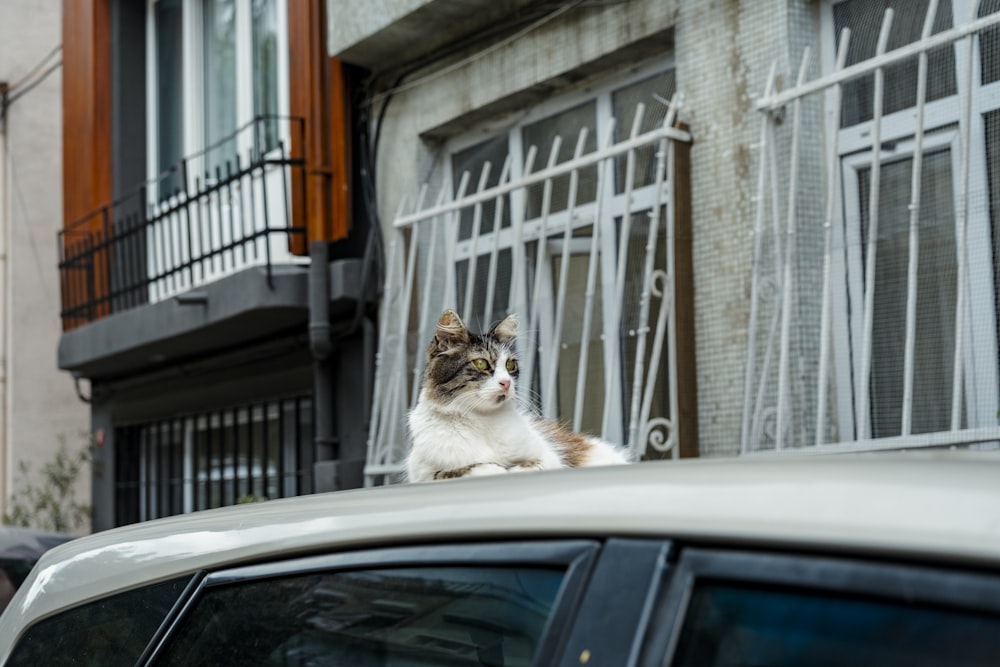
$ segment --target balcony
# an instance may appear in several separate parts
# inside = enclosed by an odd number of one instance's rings
[[[186,158],[131,193],[66,226],[60,235],[61,316],[65,332],[108,316],[169,299],[183,299],[199,287],[255,266],[262,270],[269,286],[273,286],[274,266],[307,262],[307,236],[305,224],[305,160],[299,147],[304,146],[304,121],[299,118],[259,117],[231,135]]]

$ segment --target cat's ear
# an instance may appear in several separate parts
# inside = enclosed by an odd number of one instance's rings
[[[433,344],[433,348],[439,351],[447,349],[457,344],[464,344],[469,342],[469,334],[468,330],[457,314],[451,309],[444,311],[439,320]]]
[[[511,314],[492,328],[491,334],[502,343],[506,343],[515,339],[517,334],[517,329],[518,323],[515,315]]]

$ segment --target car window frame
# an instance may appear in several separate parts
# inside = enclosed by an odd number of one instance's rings
[[[183,607],[150,645],[148,654],[138,664],[157,665],[166,654],[172,642],[205,593],[217,587],[247,582],[322,572],[348,571],[392,567],[490,567],[501,566],[560,567],[565,569],[564,582],[554,603],[552,614],[547,621],[533,662],[538,665],[554,664],[566,634],[573,626],[593,568],[604,546],[601,540],[594,539],[568,539],[564,540],[534,540],[437,544],[367,549],[299,557],[231,567],[208,573],[200,581],[196,590],[184,602]]]
[[[942,606],[957,610],[1000,614],[1000,576],[960,565],[939,565],[879,558],[871,559],[850,555],[808,554],[777,552],[739,551],[694,547],[681,550],[663,594],[658,600],[642,642],[642,653],[638,664],[644,667],[668,667],[674,661],[694,589],[699,580],[744,585],[763,585],[850,596],[860,596],[891,602],[903,599],[915,604]]]

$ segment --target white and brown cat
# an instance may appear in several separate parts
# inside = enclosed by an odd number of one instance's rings
[[[517,399],[518,358],[514,346],[517,330],[517,320],[512,314],[482,335],[471,333],[454,311],[446,310],[440,318],[435,336],[427,351],[428,358],[421,392],[416,405],[408,416],[413,443],[407,464],[408,479],[413,482],[569,467],[621,464],[629,462],[624,453],[613,445],[591,436],[571,431],[557,423],[540,419],[520,410]]]

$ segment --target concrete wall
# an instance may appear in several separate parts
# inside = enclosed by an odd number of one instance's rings
[[[71,376],[57,370],[56,351],[60,335],[57,233],[62,223],[62,172],[61,69],[56,68],[47,78],[10,104],[6,119],[6,131],[0,139],[0,175],[0,233],[5,234],[7,253],[0,260],[5,270],[0,298],[7,321],[1,325],[4,344],[0,366],[6,397],[0,411],[0,470],[0,503],[6,510],[9,495],[23,483],[17,463],[27,460],[36,472],[57,451],[61,437],[74,452],[87,444],[88,408],[77,396]],[[4,0],[0,5],[0,81],[16,84],[61,43],[61,0]],[[84,474],[77,493],[81,503],[89,501],[89,473]],[[62,55],[56,53],[48,63],[58,63]],[[19,89],[13,89],[10,96],[19,96]]]
[[[669,0],[636,0],[599,6],[583,4],[508,42],[467,50],[441,60],[430,69],[409,74],[397,89],[375,99],[376,111],[389,99],[378,154],[379,210],[387,225],[403,194],[411,195],[440,165],[439,141],[490,120],[495,124],[549,96],[586,85],[589,78],[622,72],[644,59],[673,56],[676,65],[677,89],[686,97],[679,119],[689,124],[692,136],[692,202],[700,450],[703,455],[730,455],[739,453],[750,300],[754,192],[758,157],[752,148],[758,139],[760,119],[752,102],[762,94],[770,64],[777,59],[781,81],[794,76],[803,45],[814,42],[819,3],[803,0],[708,0],[696,2]],[[331,26],[336,22],[340,3],[331,3]],[[350,58],[350,49],[345,45],[331,54]]]

